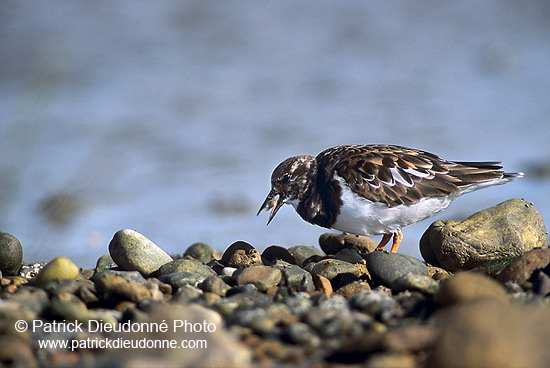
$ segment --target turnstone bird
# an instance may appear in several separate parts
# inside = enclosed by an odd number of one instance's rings
[[[468,162],[448,161],[430,152],[393,145],[343,145],[327,149],[314,157],[306,155],[290,157],[276,167],[271,176],[271,190],[258,212],[271,210],[267,224],[271,221],[283,204],[289,203],[306,222],[358,235],[383,235],[377,249],[383,249],[393,235],[393,242],[390,252],[396,252],[402,240],[401,228],[432,216],[445,208],[455,199],[461,195],[475,190],[506,183],[524,175],[521,173],[505,173],[499,162]]]

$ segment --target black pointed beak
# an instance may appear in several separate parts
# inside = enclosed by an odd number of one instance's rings
[[[258,215],[264,210],[268,211],[271,209],[267,225],[271,222],[275,215],[284,203],[281,195],[277,193],[273,188],[269,193],[259,210],[257,214]]]

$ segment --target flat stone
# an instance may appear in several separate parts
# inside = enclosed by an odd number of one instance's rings
[[[159,276],[165,275],[171,273],[184,272],[192,274],[196,276],[197,282],[201,282],[205,280],[209,276],[217,275],[216,272],[209,267],[200,262],[194,260],[188,259],[177,259],[167,263],[158,269],[158,270],[155,274]]]
[[[374,251],[379,243],[374,240],[365,236],[349,234],[325,233],[320,236],[319,240],[319,244],[322,250],[327,254],[337,254],[340,250],[348,248],[356,250],[359,253],[368,253]]]
[[[259,291],[264,291],[271,287],[276,285],[280,282],[282,278],[282,274],[280,270],[266,266],[252,266],[245,268],[239,269],[232,275],[238,285],[242,285],[249,284],[255,285]]]
[[[505,288],[497,281],[489,277],[479,273],[473,272],[460,272],[451,277],[443,280],[442,279],[439,290],[435,296],[435,300],[442,305],[447,305],[474,301],[482,299],[495,299],[503,301],[509,300]]]
[[[4,232],[0,232],[0,269],[1,273],[5,276],[10,275],[17,275],[22,265],[23,251],[22,247],[18,239],[14,236],[10,234]]]
[[[40,286],[45,284],[50,281],[55,280],[73,280],[78,278],[79,274],[79,269],[71,260],[66,257],[61,256],[55,258],[44,266],[44,267],[38,274],[34,279],[34,283]]]
[[[172,261],[172,257],[146,237],[134,230],[125,229],[117,231],[109,245],[109,251],[114,262],[124,270],[131,271],[137,270],[144,275],[149,275],[156,271],[165,264]]]
[[[520,199],[512,199],[478,212],[462,221],[436,221],[429,227],[423,235],[420,242],[420,248],[422,256],[431,265],[438,266],[450,271],[466,270],[475,268],[496,261],[513,259],[534,248],[545,248],[547,244],[547,237],[545,225],[541,215],[532,204]]]
[[[439,283],[431,277],[423,275],[406,274],[395,279],[393,281],[390,285],[391,290],[396,293],[407,290],[414,291],[419,291],[428,294],[432,295],[436,294],[439,289]]]
[[[389,287],[392,283],[396,279],[407,274],[428,276],[428,268],[423,262],[413,257],[399,253],[391,253],[384,251],[376,251],[365,255],[366,266],[374,282],[380,284],[384,285]]]
[[[193,286],[197,284],[197,277],[194,273],[186,272],[173,272],[158,276],[158,280],[162,282],[166,283],[177,289],[185,285],[193,285]]]
[[[364,264],[355,264],[340,260],[334,259],[325,259],[315,264],[315,265],[311,271],[311,275],[318,275],[323,276],[330,280],[332,280],[339,276],[342,276],[346,274],[350,274],[357,277],[361,277],[368,274],[367,269]]]

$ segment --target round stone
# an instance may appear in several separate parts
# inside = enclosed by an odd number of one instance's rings
[[[383,251],[376,251],[365,255],[366,266],[374,282],[390,287],[394,280],[409,273],[415,275],[428,275],[428,268],[423,262],[413,257],[398,253],[391,253]]]
[[[497,281],[485,275],[473,272],[459,272],[452,277],[442,280],[438,293],[435,296],[435,300],[442,305],[446,305],[458,303],[468,302],[481,299],[497,299],[503,301],[507,299],[507,294],[505,288]]]
[[[72,280],[76,279],[79,275],[79,269],[71,260],[64,256],[60,256],[55,258],[46,265],[37,275],[34,280],[35,284],[41,286],[45,284],[49,281],[56,280]]]
[[[23,251],[22,247],[18,239],[12,235],[8,233],[0,232],[0,270],[4,276],[11,275],[16,275],[21,267],[22,263]]]
[[[173,260],[167,253],[147,238],[138,232],[133,230],[125,229],[117,232],[114,236],[109,245],[109,251],[112,258],[122,269],[129,271],[136,270],[145,275],[149,275],[157,270],[163,265]]]
[[[190,257],[198,261],[206,264],[214,259],[214,252],[213,248],[209,245],[201,242],[197,242],[189,246],[185,252],[183,257]]]

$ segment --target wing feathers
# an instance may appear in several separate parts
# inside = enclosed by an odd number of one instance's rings
[[[356,146],[338,146],[321,152],[317,157],[320,169],[325,170],[324,180],[334,180],[333,173],[343,178],[353,191],[363,197],[372,201],[382,202],[391,207],[403,204],[413,204],[425,197],[439,197],[460,192],[462,187],[477,183],[493,180],[504,176],[500,162],[454,162],[445,160],[436,155],[423,151],[397,146],[375,145],[358,145]]]

